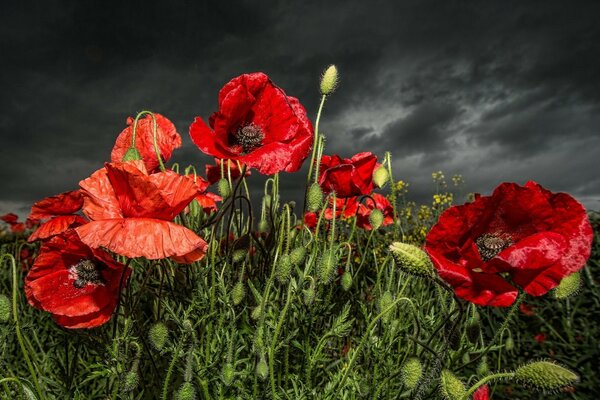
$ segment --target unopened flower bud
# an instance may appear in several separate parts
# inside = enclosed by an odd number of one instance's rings
[[[477,367],[477,374],[480,376],[486,376],[489,372],[489,364],[488,366],[487,356],[483,356],[480,361]]]
[[[316,294],[314,285],[312,283],[307,289],[303,290],[303,300],[305,305],[310,305],[314,302]]]
[[[162,351],[167,341],[169,332],[167,326],[162,322],[157,322],[151,327],[148,333],[148,337],[151,344],[157,351]]]
[[[268,365],[265,359],[264,355],[263,355],[257,365],[256,369],[256,373],[259,378],[263,380],[267,378],[269,373],[269,370]]]
[[[402,269],[405,272],[413,275],[427,277],[433,277],[435,273],[434,268],[430,259],[426,252],[416,246],[399,242],[395,242],[388,246],[398,267]]]
[[[378,229],[382,225],[384,217],[382,212],[378,209],[373,209],[370,214],[369,217],[369,222],[371,226],[374,230]]]
[[[382,312],[388,308],[393,302],[394,301],[392,293],[389,291],[385,291],[381,296],[378,304],[379,312]]]
[[[251,314],[251,318],[254,320],[257,320],[261,317],[262,313],[262,308],[260,304],[259,303],[253,310]]]
[[[132,146],[127,150],[122,159],[123,162],[131,161],[142,160],[142,157],[136,147]]]
[[[440,385],[441,393],[444,399],[449,400],[462,400],[466,397],[467,391],[464,384],[451,372],[448,370],[443,370],[441,374],[440,381]]]
[[[508,336],[505,342],[505,349],[508,351],[512,351],[514,348],[514,341],[512,337],[513,336]]]
[[[235,375],[235,370],[232,364],[230,363],[226,363],[223,368],[222,375],[222,377],[223,381],[226,386],[230,386],[234,379]]]
[[[336,89],[338,82],[338,73],[337,69],[335,65],[330,65],[324,72],[321,78],[320,85],[320,90],[321,94],[325,95],[329,95]]]
[[[346,291],[350,290],[352,286],[352,275],[349,271],[345,271],[343,275],[342,274],[341,283],[342,289]]]
[[[318,267],[318,275],[321,282],[326,283],[330,282],[337,267],[337,253],[333,250],[329,249],[324,251],[321,257]]]
[[[373,176],[373,182],[377,187],[382,188],[388,182],[389,178],[389,174],[388,170],[385,166],[381,166],[376,170],[374,171]]]
[[[524,383],[532,386],[538,389],[549,391],[560,389],[578,382],[579,378],[577,374],[553,362],[547,361],[535,361],[520,367],[515,372],[515,378]]]
[[[258,232],[263,233],[267,232],[268,230],[268,223],[265,219],[261,219],[259,223],[257,229],[258,227]]]
[[[139,386],[139,375],[137,371],[138,370],[130,370],[125,376],[123,383],[122,392],[124,393],[128,393],[132,391]]]
[[[416,358],[410,358],[403,364],[401,373],[404,383],[406,387],[410,390],[414,389],[417,385],[422,377],[423,369],[421,362]]]
[[[179,400],[195,400],[196,398],[196,391],[192,383],[190,382],[184,382],[181,386],[177,394],[176,399]]]
[[[323,197],[323,193],[320,187],[317,183],[313,183],[309,188],[307,196],[307,209],[312,212],[317,211],[320,207],[322,203]]]
[[[241,303],[245,296],[245,289],[244,284],[242,281],[238,281],[234,287],[231,292],[232,302],[233,300],[234,305],[238,305]]]
[[[285,254],[280,257],[277,264],[276,275],[277,279],[281,282],[286,282],[290,277],[292,273],[293,266],[289,255]]]
[[[230,196],[231,192],[231,189],[229,183],[226,178],[221,178],[218,182],[217,184],[219,195],[224,199]]]
[[[580,288],[582,283],[580,272],[576,272],[563,278],[558,286],[553,290],[553,296],[557,299],[564,299],[573,296],[577,294]]]
[[[10,301],[6,295],[2,294],[0,294],[0,321],[1,323],[5,323],[9,321],[11,314],[11,306]]]
[[[272,201],[272,196],[268,194],[265,194],[263,198],[264,205],[267,209],[271,207]]]
[[[234,250],[232,256],[232,260],[234,263],[238,263],[244,260],[246,256],[248,253],[246,249],[236,249],[238,250]]]
[[[467,352],[465,352],[462,357],[462,361],[464,365],[465,364],[469,363],[471,358],[470,359],[470,354]]]
[[[290,252],[290,260],[293,265],[297,267],[301,266],[304,262],[306,255],[306,248],[303,246],[299,246],[295,248]]]

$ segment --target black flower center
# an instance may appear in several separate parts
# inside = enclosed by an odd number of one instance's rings
[[[475,242],[479,251],[481,258],[486,262],[494,257],[506,248],[510,246],[513,243],[509,240],[493,234],[486,233],[478,237]]]
[[[260,127],[252,123],[239,128],[237,132],[233,134],[233,144],[241,147],[244,154],[249,153],[258,147],[260,147],[264,138],[264,134]]]
[[[80,289],[84,287],[88,284],[100,285],[104,285],[105,282],[100,272],[102,268],[101,264],[89,259],[82,259],[76,264],[71,267],[71,272],[75,275],[75,279],[73,284],[76,288]]]

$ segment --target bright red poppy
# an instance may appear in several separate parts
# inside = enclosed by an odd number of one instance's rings
[[[319,183],[325,193],[335,192],[337,197],[344,198],[362,195],[367,195],[371,193],[374,187],[373,178],[373,173],[377,166],[377,157],[373,154],[369,152],[363,152],[355,155],[348,159],[343,159],[336,155],[331,156],[325,155],[321,157]]]
[[[132,258],[137,257],[144,257],[148,259],[159,259],[170,257],[178,262],[187,263],[199,260],[206,254],[207,243],[192,231],[171,221],[192,201],[199,191],[192,177],[179,175],[172,171],[161,172],[149,175],[141,161],[108,164],[80,183],[84,200],[83,212],[92,221],[76,228],[81,240],[92,248],[104,247],[118,254]]]
[[[196,117],[190,128],[190,136],[198,148],[205,153],[221,159],[238,160],[252,168],[256,168],[261,174],[270,175],[281,171],[294,172],[298,170],[309,154],[313,139],[313,129],[304,108],[296,98],[287,96],[283,90],[273,84],[266,74],[260,73],[244,74],[233,79],[220,90],[218,98],[219,110],[211,115],[208,126],[202,118]]]
[[[135,145],[141,156],[148,171],[153,172],[159,167],[159,163],[154,146],[154,139],[153,120],[151,116],[147,114],[138,120],[136,131],[136,141]],[[156,140],[161,158],[164,162],[169,160],[174,149],[181,147],[182,140],[173,123],[168,119],[160,114],[154,114],[157,125],[157,135]],[[125,154],[132,145],[133,128],[134,118],[129,117],[127,120],[128,127],[123,130],[117,138],[111,153],[111,162],[122,162]]]
[[[123,264],[116,262],[105,250],[88,248],[72,229],[43,243],[39,254],[25,280],[25,291],[28,301],[34,307],[49,312],[58,324],[67,328],[93,328],[106,323],[111,317],[116,307],[119,297],[119,289],[121,284],[125,285],[130,273]]]
[[[479,305],[510,306],[519,292],[512,283],[519,285],[527,294],[541,296],[559,284],[562,278],[582,268],[591,253],[592,230],[584,207],[567,193],[552,193],[531,180],[524,187],[513,183],[503,183],[496,188],[491,196],[477,196],[473,202],[447,209],[440,217],[438,222],[427,235],[425,247],[441,277],[453,287],[457,296]],[[512,284],[504,279],[505,274],[511,277]]]
[[[79,215],[74,214],[81,210],[83,203],[83,199],[79,190],[74,190],[46,198],[35,203],[32,207],[29,219],[45,220],[50,219],[41,225],[29,236],[28,241],[32,242],[37,240],[46,239],[72,228],[85,224],[87,221]]]
[[[480,386],[473,394],[472,400],[489,400],[489,388],[487,384]]]
[[[24,232],[26,228],[26,226],[24,223],[18,222],[18,217],[16,214],[12,213],[7,213],[7,214],[0,216],[0,220],[5,222],[10,228],[12,233],[18,234]]]
[[[241,172],[238,167],[237,162],[231,160],[222,160],[218,158],[215,158],[215,165],[205,165],[205,171],[209,184],[211,185],[217,182],[222,178],[221,169],[221,165],[226,161],[227,163],[223,166],[224,176],[226,179],[228,172],[228,164],[229,166],[229,171],[232,181],[236,179],[240,176]],[[250,169],[246,169],[245,176],[250,176]]]
[[[221,197],[213,193],[206,191],[210,184],[200,176],[196,176],[195,181],[198,191],[198,193],[192,201],[195,201],[203,210],[203,212],[209,214],[217,210],[217,202],[223,201]],[[185,212],[189,212],[189,208],[186,207]],[[190,175],[190,177],[194,177]]]

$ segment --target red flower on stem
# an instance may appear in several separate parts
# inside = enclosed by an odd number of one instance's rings
[[[104,247],[116,253],[130,258],[143,257],[153,260],[169,257],[180,263],[188,263],[199,260],[206,254],[207,243],[195,233],[188,229],[171,221],[184,209],[197,194],[198,190],[193,178],[179,175],[172,171],[168,171],[149,175],[141,161],[119,163],[108,163],[90,177],[80,182],[84,199],[83,213],[92,221],[76,228],[81,240],[92,248]]]
[[[480,386],[473,394],[472,400],[489,400],[489,387],[487,384]]]
[[[136,128],[136,134],[135,145],[141,156],[147,170],[153,172],[157,170],[160,165],[154,145],[154,122],[151,115],[147,114],[144,117],[139,119]],[[170,158],[174,149],[181,147],[182,143],[181,136],[177,132],[173,123],[168,119],[160,114],[154,113],[156,121],[156,142],[162,161],[168,161]],[[129,117],[127,120],[128,127],[123,130],[117,138],[111,153],[111,162],[121,162],[127,151],[132,147],[134,118]]]
[[[82,209],[83,199],[79,190],[76,190],[63,193],[43,199],[35,203],[32,207],[29,219],[48,220],[40,226],[29,236],[28,241],[32,242],[37,240],[46,239],[70,229],[86,223],[87,222],[82,216],[74,214]]]
[[[367,195],[371,193],[374,187],[373,178],[373,173],[377,166],[377,157],[368,151],[354,155],[349,159],[343,159],[336,155],[331,156],[325,155],[321,157],[320,167],[319,184],[325,193],[335,192],[337,197],[342,198],[346,198],[361,195]]]
[[[72,229],[43,243],[39,254],[25,279],[25,293],[30,304],[34,307],[51,313],[54,320],[60,325],[67,328],[92,328],[104,324],[111,318],[119,299],[120,288],[125,285],[130,274],[123,264],[117,262],[104,250],[90,248],[81,241]]]
[[[218,96],[219,110],[211,115],[208,126],[202,118],[196,117],[190,128],[190,136],[198,148],[205,153],[221,159],[238,160],[249,167],[258,169],[261,174],[270,175],[281,171],[294,172],[298,170],[310,152],[313,139],[313,129],[304,108],[296,98],[288,96],[263,73],[252,73],[235,77],[221,89]]]
[[[215,158],[215,165],[205,165],[205,171],[209,184],[211,185],[219,181],[223,177],[227,178],[228,174],[228,167],[232,180],[236,179],[240,176],[241,172],[238,167],[237,162],[230,160],[222,160],[218,158]],[[247,169],[245,175],[250,177],[251,173],[250,169]],[[223,167],[223,176],[221,173],[221,165],[224,164]]]
[[[477,196],[473,202],[449,208],[440,217],[438,222],[427,235],[425,247],[441,277],[453,287],[457,296],[479,305],[510,306],[519,292],[513,283],[519,285],[527,294],[540,297],[559,284],[562,278],[582,268],[590,254],[593,235],[585,210],[581,204],[566,193],[552,193],[531,180],[524,187],[511,183],[503,183],[496,188],[491,196]],[[504,279],[510,277],[512,284]]]

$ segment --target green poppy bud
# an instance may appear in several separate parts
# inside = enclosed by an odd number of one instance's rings
[[[313,284],[311,284],[308,289],[303,290],[303,300],[305,305],[311,305],[315,299],[316,293],[315,288]]]
[[[563,278],[558,286],[553,291],[553,296],[557,299],[564,299],[576,295],[579,291],[582,284],[581,274],[578,272],[576,272]]]
[[[233,300],[234,305],[238,305],[241,303],[245,296],[245,287],[243,282],[242,281],[238,281],[234,287],[231,292],[232,302]]]
[[[373,176],[373,182],[377,187],[382,188],[388,182],[389,178],[389,173],[387,168],[383,166],[381,166],[376,170],[374,171]]]
[[[281,282],[285,282],[288,281],[292,273],[293,266],[289,255],[285,254],[280,257],[277,264],[276,275],[277,279]]]
[[[519,367],[515,372],[515,378],[526,384],[541,390],[551,391],[560,389],[567,386],[577,383],[579,379],[578,375],[571,371],[553,362],[547,361],[536,361]]]
[[[318,275],[320,280],[324,283],[329,283],[333,277],[334,274],[337,267],[337,256],[334,250],[329,249],[324,251],[320,259],[318,267]]]
[[[429,257],[426,252],[416,246],[399,242],[394,242],[389,247],[397,266],[405,272],[413,275],[425,277],[432,277],[435,275],[434,268]]]
[[[269,227],[269,226],[268,222],[264,219],[261,219],[259,223],[257,229],[258,227],[258,232],[263,233],[267,232]]]
[[[352,285],[352,275],[349,271],[345,271],[341,279],[341,285],[343,289],[343,290],[347,291],[351,289]]]
[[[508,351],[512,351],[514,348],[514,341],[512,337],[513,336],[508,336],[505,342],[505,349]]]
[[[166,325],[162,322],[158,322],[152,325],[148,333],[149,343],[158,351],[162,351],[167,341],[169,333]]]
[[[137,371],[135,370],[130,370],[125,376],[125,378],[123,382],[122,392],[124,393],[128,393],[132,391],[139,386],[139,375]]]
[[[263,355],[257,365],[256,369],[256,373],[259,378],[263,380],[267,378],[269,374],[269,368],[265,358],[264,355]]]
[[[337,69],[335,65],[330,65],[323,73],[321,78],[320,85],[320,91],[322,95],[329,95],[336,89],[338,82],[338,73]]]
[[[297,267],[301,266],[304,262],[306,255],[307,252],[305,247],[303,246],[298,246],[291,251],[290,256],[290,260],[293,265]]]
[[[11,305],[10,301],[6,295],[2,294],[0,294],[0,323],[4,323],[8,322],[11,316]]]
[[[233,251],[232,258],[233,263],[238,263],[244,260],[245,259],[247,254],[248,254],[247,249],[238,249]]]
[[[257,320],[261,317],[262,313],[262,308],[260,304],[259,303],[253,310],[251,314],[251,318],[255,320]]]
[[[312,212],[317,211],[320,207],[322,203],[323,199],[323,195],[322,191],[320,187],[317,183],[313,183],[309,188],[307,196],[307,209]]]
[[[451,372],[448,370],[443,370],[441,374],[440,381],[440,387],[441,393],[444,399],[449,400],[462,400],[466,397],[467,391],[464,384]]]
[[[378,229],[382,225],[384,218],[383,213],[378,209],[373,209],[370,214],[369,217],[369,222],[371,226],[374,230]]]
[[[230,386],[232,383],[235,377],[235,370],[232,364],[230,363],[226,363],[223,368],[222,374],[222,378],[224,383],[226,386]]]
[[[123,162],[131,161],[142,160],[142,157],[137,148],[132,146],[127,150],[122,159]]]
[[[219,194],[223,199],[225,199],[231,195],[231,189],[228,180],[224,178],[222,178],[218,181],[217,185]]]
[[[415,358],[411,358],[406,361],[402,367],[401,375],[405,385],[409,390],[416,388],[422,376],[423,372],[423,368],[422,364],[419,359]]]
[[[176,400],[195,400],[196,398],[196,391],[192,383],[190,382],[184,382],[181,386],[176,396]]]
[[[477,367],[477,374],[480,376],[486,376],[489,372],[489,367],[487,359],[487,356],[483,356],[480,361]]]

